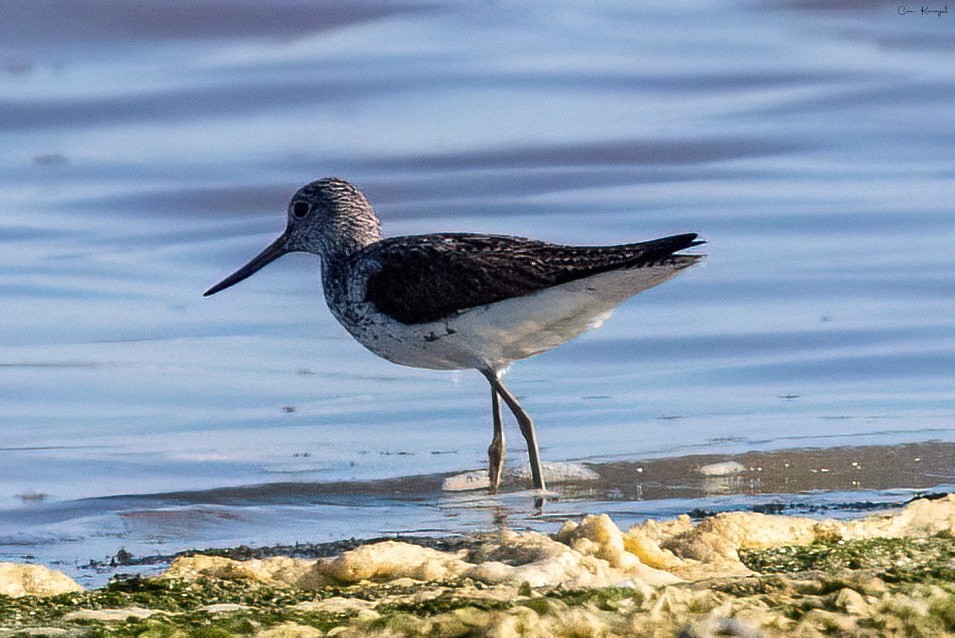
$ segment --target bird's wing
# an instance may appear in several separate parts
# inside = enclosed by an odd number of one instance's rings
[[[615,269],[665,266],[677,270],[688,266],[700,259],[702,255],[673,255],[677,251],[702,243],[695,234],[683,234],[640,243],[596,247],[564,246],[517,237],[467,234],[435,234],[384,239],[363,251],[363,260],[369,259],[378,265],[367,281],[366,300],[374,304],[379,311],[405,324],[417,324],[440,320],[467,309],[533,293],[546,288]]]

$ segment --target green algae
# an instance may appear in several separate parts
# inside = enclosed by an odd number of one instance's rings
[[[514,600],[475,597],[460,593],[462,582],[424,583],[409,586],[371,585],[340,588],[330,587],[315,591],[270,588],[245,581],[225,581],[202,579],[194,582],[137,578],[112,582],[102,589],[76,594],[67,594],[45,598],[35,597],[12,598],[0,595],[0,635],[14,635],[28,627],[58,629],[85,636],[133,636],[141,638],[214,638],[255,634],[265,629],[291,622],[325,631],[352,623],[358,613],[303,610],[295,605],[335,597],[375,602],[382,601],[375,608],[376,618],[365,622],[367,628],[407,633],[422,619],[441,616],[441,635],[458,635],[456,625],[465,636],[473,630],[473,622],[485,617],[485,613],[525,607],[542,616],[557,607],[590,607],[606,611],[616,610],[623,601],[640,602],[640,593],[628,588],[613,587],[581,590],[559,589],[537,592],[527,587],[530,597],[521,596]],[[125,609],[136,607],[160,612],[145,618],[131,617],[117,621],[65,618],[69,613],[82,610]],[[223,603],[235,603],[249,608],[213,614],[203,607]],[[441,590],[438,595],[419,599],[417,594],[437,588]]]
[[[955,539],[946,534],[927,538],[875,538],[852,541],[834,540],[803,545],[794,545],[755,550],[739,550],[740,561],[754,571],[764,574],[780,574],[812,571],[833,572],[845,569],[854,570],[866,569],[876,573],[885,580],[895,582],[955,581]]]
[[[0,627],[50,626],[84,628],[83,635],[136,636],[167,636],[184,630],[188,636],[214,636],[221,630],[228,635],[250,634],[262,628],[288,621],[293,621],[326,630],[347,622],[349,614],[297,610],[295,604],[343,594],[356,598],[367,592],[346,592],[338,588],[327,588],[321,592],[263,587],[244,581],[223,581],[203,579],[195,582],[138,578],[114,581],[99,590],[41,598],[31,596],[20,598],[0,597]],[[84,619],[65,619],[66,614],[82,610],[126,609],[136,607],[159,612],[147,618],[128,617],[125,621],[113,622]],[[224,614],[213,614],[203,608],[207,605],[230,603],[249,607]]]
[[[947,598],[938,601],[931,605],[929,612],[940,620],[948,632],[955,632],[955,594],[951,594]]]
[[[291,623],[325,632],[340,626],[363,632],[413,636],[425,630],[430,636],[473,636],[498,613],[521,616],[521,608],[537,619],[556,617],[575,607],[614,623],[638,612],[645,601],[639,592],[624,586],[576,590],[530,588],[530,595],[508,600],[475,597],[469,583],[421,583],[397,587],[369,585],[341,588],[330,587],[317,591],[278,590],[241,581],[155,581],[137,579],[115,582],[98,591],[45,598],[0,599],[0,635],[26,635],[27,628],[44,628],[79,636],[157,638],[218,638],[254,635],[267,629]],[[844,571],[839,577],[821,574],[815,579],[794,580],[784,575],[754,576],[681,585],[678,589],[715,592],[710,596],[689,601],[686,609],[689,619],[709,612],[724,600],[759,600],[768,610],[792,623],[810,623],[822,634],[840,635],[844,628],[838,615],[838,592],[849,586],[866,592],[865,582]],[[955,585],[941,586],[907,582],[889,583],[874,616],[858,619],[859,635],[937,636],[955,630]],[[67,619],[65,614],[79,610],[135,607],[159,611],[152,616],[115,621]],[[336,612],[297,606],[301,602],[315,602],[334,597],[378,603],[372,612]],[[249,606],[222,613],[211,613],[203,607],[220,602]],[[917,613],[913,601],[928,601],[928,615]]]
[[[639,605],[642,601],[641,593],[631,588],[619,587],[606,587],[602,588],[575,590],[556,590],[545,593],[547,598],[558,600],[572,607],[589,605],[604,611],[616,611],[624,601]]]
[[[452,591],[446,591],[432,598],[424,600],[415,600],[392,603],[385,603],[377,606],[376,611],[383,615],[402,613],[407,613],[419,616],[427,616],[445,613],[465,608],[471,608],[483,611],[492,611],[506,609],[512,606],[511,602],[492,599],[463,596],[458,595]]]
[[[599,622],[616,625],[648,613],[659,593],[646,600],[639,591],[623,586],[574,590],[520,586],[514,598],[485,597],[487,587],[465,579],[436,583],[397,583],[330,586],[315,590],[270,587],[250,580],[221,580],[206,578],[190,581],[134,577],[114,580],[99,590],[48,597],[0,598],[0,636],[52,635],[153,638],[217,638],[253,635],[288,623],[325,632],[333,629],[394,635],[468,636],[478,634],[484,625],[504,618],[540,620],[567,617],[569,610],[578,610]],[[738,552],[742,561],[757,574],[673,586],[673,590],[706,595],[689,596],[681,611],[673,612],[672,621],[647,620],[646,628],[657,622],[691,622],[727,602],[744,606],[758,604],[778,627],[811,627],[819,635],[845,635],[848,625],[861,636],[937,636],[955,632],[955,539],[945,534],[929,538],[839,540]],[[134,607],[156,612],[149,616],[112,620],[70,617],[76,611],[129,609]],[[321,601],[334,597],[361,603],[342,611],[321,607]],[[867,609],[862,616],[846,608],[847,600],[856,600]],[[209,610],[207,606],[227,603],[237,605],[224,611]]]

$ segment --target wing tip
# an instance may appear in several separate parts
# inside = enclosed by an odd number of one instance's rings
[[[654,252],[672,255],[682,250],[706,244],[707,241],[699,237],[699,233],[683,233],[645,242],[648,248]]]
[[[700,238],[699,234],[694,232],[695,233],[685,233],[666,237],[658,241],[664,241],[678,246],[680,247],[674,249],[675,251],[695,246],[702,245],[708,242],[704,239]]]

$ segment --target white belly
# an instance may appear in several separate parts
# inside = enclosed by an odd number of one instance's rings
[[[536,293],[470,309],[445,320],[413,325],[402,324],[378,312],[369,303],[365,313],[372,321],[360,326],[346,326],[356,339],[374,353],[396,364],[431,369],[502,369],[512,361],[525,358],[551,349],[591,328],[598,327],[620,303],[634,294],[663,282],[677,274],[679,270],[667,268],[640,268],[608,272],[547,289]]]

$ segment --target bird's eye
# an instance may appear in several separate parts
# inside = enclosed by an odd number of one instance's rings
[[[300,201],[294,203],[293,209],[293,213],[295,217],[300,219],[306,216],[309,211],[309,204]]]

